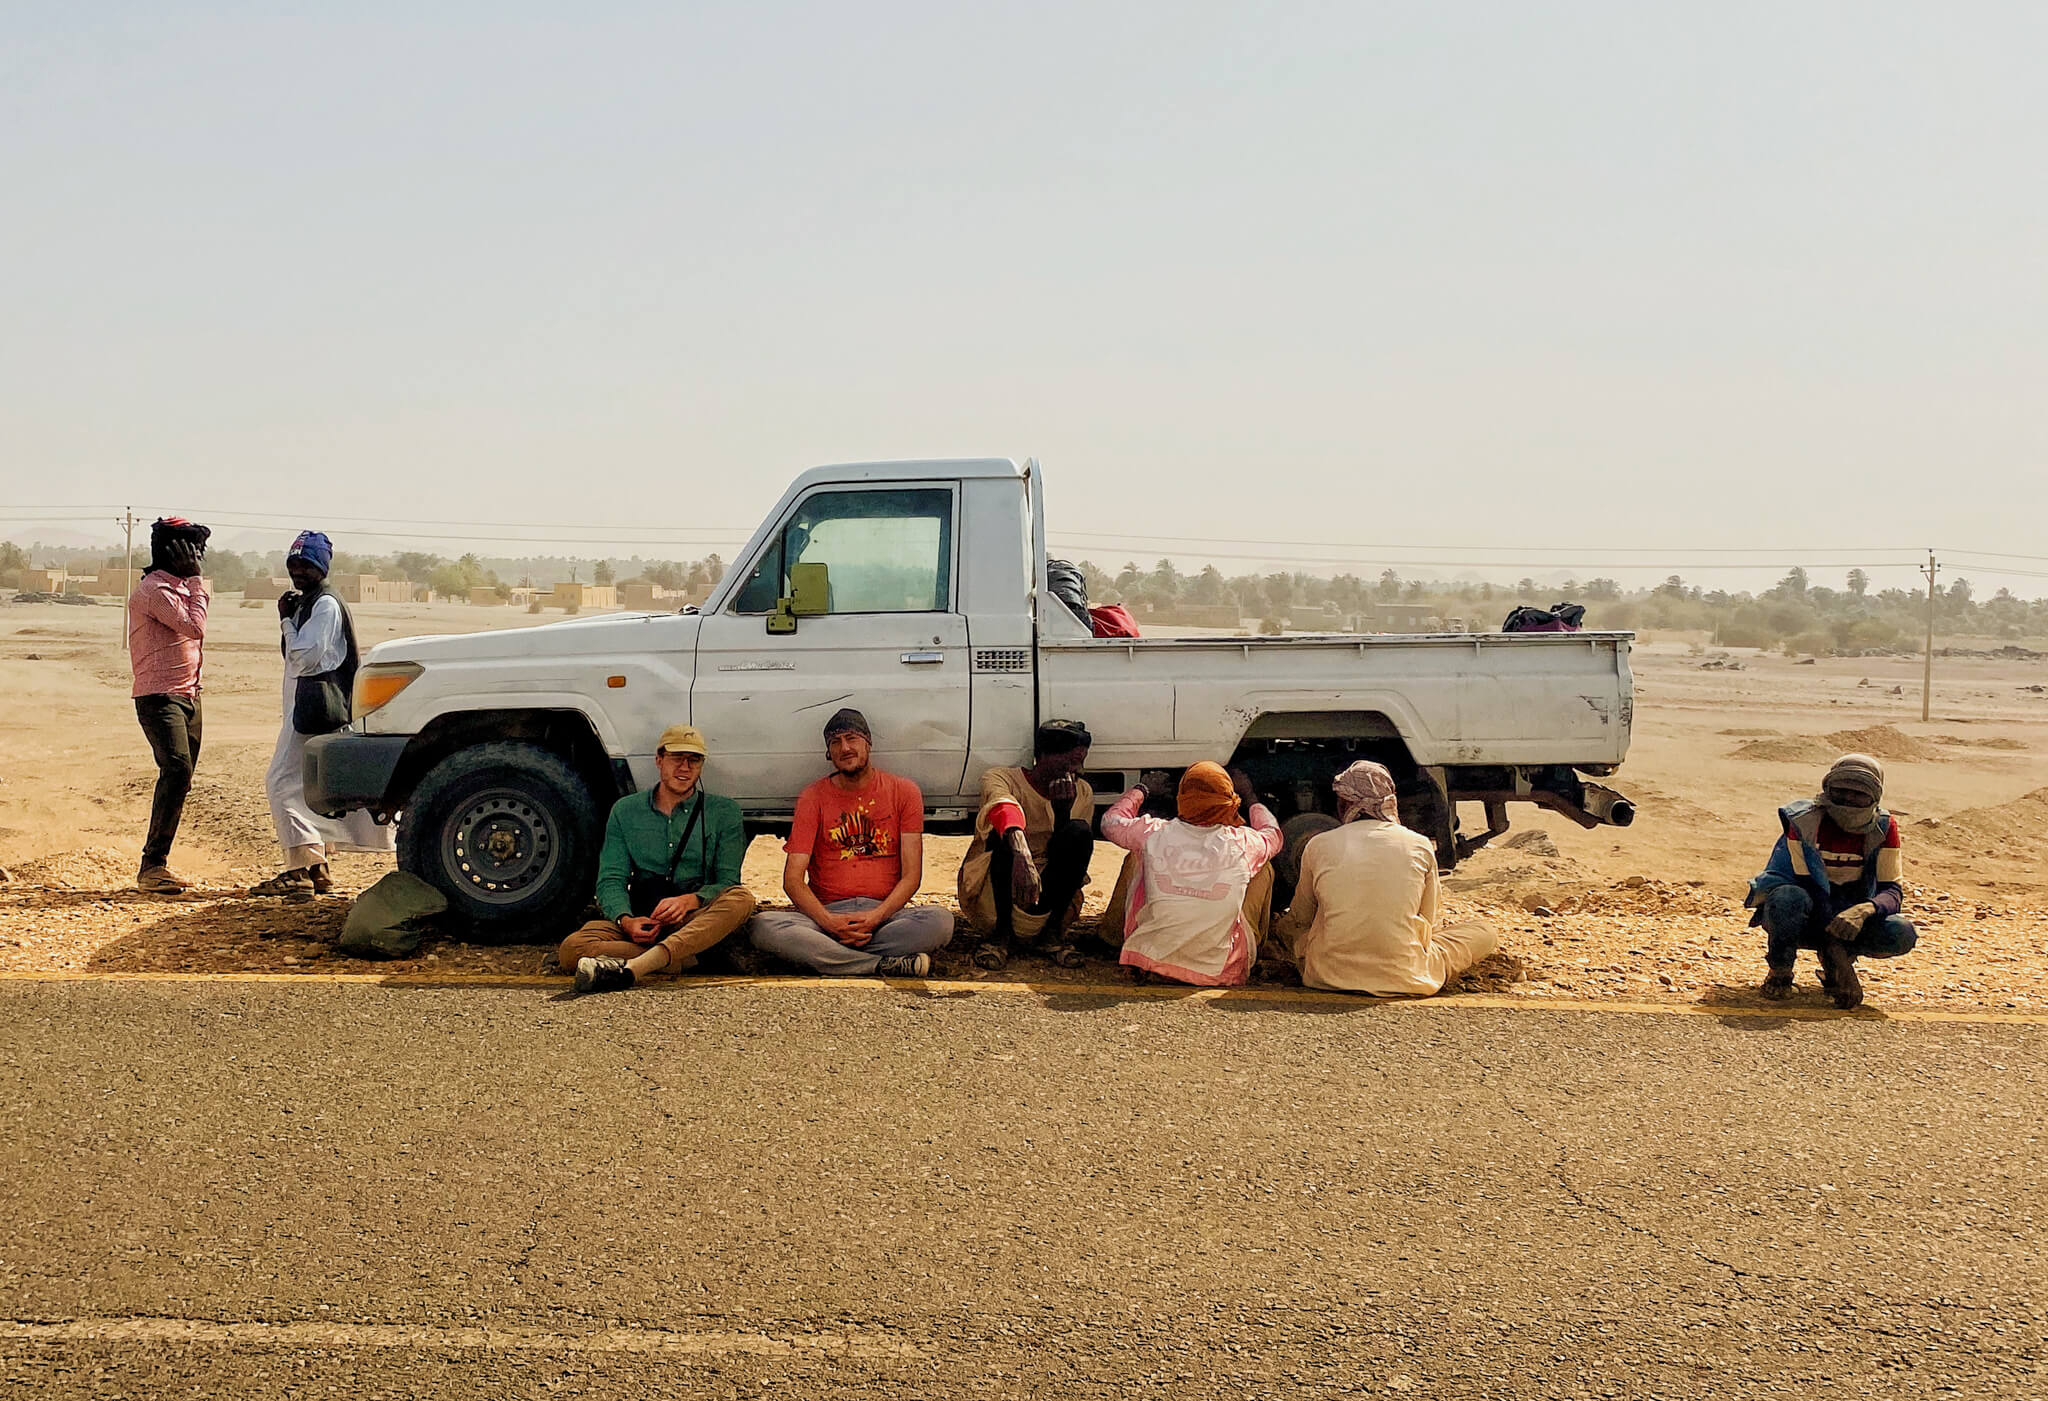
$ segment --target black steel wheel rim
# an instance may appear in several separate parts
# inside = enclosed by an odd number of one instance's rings
[[[526,794],[509,788],[487,790],[470,798],[442,830],[442,866],[471,898],[487,904],[511,905],[523,901],[548,882],[560,862],[560,834],[553,816]]]

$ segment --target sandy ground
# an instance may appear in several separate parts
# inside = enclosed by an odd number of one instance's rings
[[[1922,927],[1921,947],[1908,959],[1863,965],[1872,1005],[2048,1011],[2048,664],[1948,658],[1939,662],[1933,722],[1919,723],[1919,662],[1905,658],[1826,659],[1813,664],[1660,640],[1637,648],[1638,706],[1633,754],[1614,784],[1640,802],[1633,828],[1583,831],[1553,816],[1517,812],[1516,846],[1485,850],[1448,878],[1454,916],[1491,918],[1504,932],[1503,952],[1464,978],[1460,989],[1545,998],[1677,999],[1748,1006],[1761,973],[1761,946],[1739,905],[1773,838],[1777,804],[1810,794],[1828,757],[1848,747],[1878,753],[1890,770],[1889,802],[1906,827],[1909,913]],[[284,971],[336,966],[328,945],[347,909],[340,896],[296,905],[239,895],[278,861],[261,783],[278,728],[278,668],[273,609],[219,600],[207,644],[205,745],[174,863],[203,884],[192,896],[165,900],[129,890],[155,772],[132,711],[118,608],[0,604],[0,681],[8,697],[0,763],[0,970]],[[358,607],[362,640],[532,624],[527,614],[446,604]],[[549,956],[540,946],[475,947],[439,941],[389,971],[535,972]],[[982,975],[951,949],[938,962],[947,975],[1097,982],[1113,971],[1102,963],[1068,973],[1026,956],[1000,975]],[[929,845],[926,894],[948,902],[963,838],[935,838]],[[747,883],[765,897],[778,888],[779,847],[763,838],[749,856]],[[389,866],[386,858],[352,857],[337,867],[344,890],[360,889]],[[1101,849],[1088,914],[1100,912],[1120,853]],[[1810,968],[1802,965],[1800,1000],[1823,1005]]]

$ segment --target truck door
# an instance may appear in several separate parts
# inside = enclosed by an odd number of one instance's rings
[[[706,783],[756,811],[789,811],[800,789],[827,772],[822,735],[823,722],[842,705],[862,710],[874,731],[874,763],[916,781],[930,799],[958,794],[965,769],[969,729],[969,662],[967,626],[957,600],[958,482],[822,485],[796,501],[754,558],[740,562],[746,576],[725,610],[702,619],[691,698],[692,722],[705,732],[713,754]],[[821,612],[795,618],[794,632],[769,632],[779,601],[792,598],[791,571],[797,565],[824,566],[805,571],[807,585],[822,585]]]

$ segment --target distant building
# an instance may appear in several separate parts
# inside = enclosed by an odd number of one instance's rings
[[[1326,603],[1319,606],[1294,606],[1287,611],[1285,626],[1291,631],[1336,633],[1351,630],[1346,619],[1335,603]]]
[[[245,582],[242,594],[245,601],[274,601],[293,588],[289,578],[266,578],[252,577]]]
[[[544,606],[576,611],[584,609],[601,610],[615,609],[619,606],[616,586],[591,584],[579,582],[555,582]]]
[[[687,599],[684,591],[667,589],[648,581],[634,580],[615,586],[620,606],[633,610],[658,611],[677,611]]]
[[[401,580],[383,580],[374,574],[332,575],[327,584],[345,603],[411,603],[419,600],[423,590],[409,581]]]
[[[23,592],[61,594],[65,591],[69,576],[64,568],[27,568],[18,572],[18,589]]]
[[[1133,612],[1139,621],[1163,627],[1197,627],[1223,629],[1238,629],[1244,624],[1236,604],[1199,604],[1182,602],[1169,609],[1141,608]]]
[[[1428,604],[1383,602],[1367,604],[1353,619],[1349,630],[1364,633],[1418,633],[1431,631],[1436,621]]]

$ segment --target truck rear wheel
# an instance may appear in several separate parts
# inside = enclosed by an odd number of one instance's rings
[[[434,766],[416,787],[398,829],[399,866],[439,887],[481,940],[488,942],[553,942],[567,930],[592,899],[601,828],[597,805],[584,781],[561,757],[532,744],[499,742],[462,749]]]

